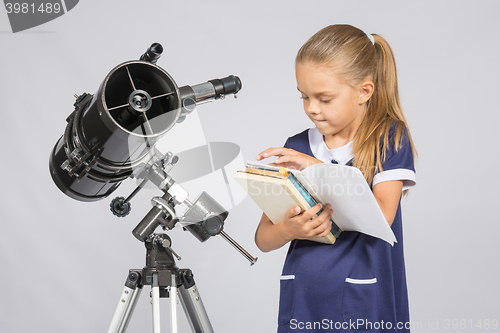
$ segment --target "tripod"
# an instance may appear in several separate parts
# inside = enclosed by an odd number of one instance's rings
[[[127,277],[124,288],[108,329],[106,333],[117,333],[125,332],[132,315],[138,299],[144,285],[151,285],[152,308],[153,314],[153,333],[160,333],[160,318],[159,299],[166,297],[170,298],[170,314],[171,332],[178,332],[177,313],[177,293],[178,293],[182,306],[193,332],[200,333],[213,333],[213,330],[194,280],[192,271],[188,269],[179,269],[175,264],[172,253],[176,253],[170,248],[171,240],[167,234],[153,234],[145,241],[146,253],[146,265],[142,270],[131,269]]]
[[[202,192],[193,204],[187,199],[188,193],[167,174],[178,159],[168,152],[162,159],[153,159],[144,169],[145,178],[127,199],[120,197],[114,198],[110,205],[112,213],[123,218],[130,212],[130,201],[144,185],[147,181],[151,181],[165,193],[160,197],[154,197],[151,201],[153,206],[132,232],[137,239],[145,243],[146,250],[146,265],[142,270],[131,269],[128,274],[124,289],[107,331],[109,333],[120,333],[125,332],[143,286],[151,284],[151,290],[153,317],[153,333],[160,333],[160,325],[159,302],[160,297],[170,297],[170,311],[171,333],[178,333],[177,312],[177,294],[193,332],[198,333],[213,333],[213,329],[195,284],[192,271],[188,269],[180,269],[175,265],[174,256],[180,260],[177,254],[172,250],[170,237],[165,234],[155,234],[154,230],[161,225],[164,230],[172,230],[178,222],[185,223],[184,229],[189,231],[199,240],[203,242],[213,236],[220,235],[245,257],[253,265],[257,259],[253,257],[228,235],[223,230],[224,221],[229,213],[206,192]],[[188,208],[181,217],[176,217],[175,206],[181,203],[187,204]]]

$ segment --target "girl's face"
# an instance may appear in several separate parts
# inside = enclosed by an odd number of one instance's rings
[[[346,144],[354,139],[355,134],[364,117],[366,110],[366,102],[373,91],[373,83],[369,82],[370,86],[366,89],[366,82],[354,87],[341,82],[332,72],[332,70],[325,67],[314,64],[307,63],[296,65],[296,73],[297,87],[302,96],[304,109],[309,118],[313,121],[320,133],[323,134],[325,142],[330,149]]]

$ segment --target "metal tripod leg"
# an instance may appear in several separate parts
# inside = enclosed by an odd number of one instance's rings
[[[154,272],[152,277],[153,279],[152,290],[151,297],[152,295],[153,318],[153,333],[160,333],[160,291],[158,279],[158,273]],[[171,273],[171,284],[169,293],[170,303],[170,321],[171,333],[178,333],[177,308],[177,286],[176,282],[175,273]]]
[[[170,303],[170,315],[171,329],[171,333],[176,333],[178,332],[177,309],[177,284],[176,277],[174,273],[172,273],[171,276],[171,285],[169,293]]]
[[[199,293],[193,278],[192,272],[189,270],[185,270],[183,285],[179,286],[179,297],[189,323],[193,332],[198,333],[212,333],[214,332]]]
[[[160,297],[170,297],[170,309],[171,333],[178,333],[177,308],[177,294],[178,294],[185,313],[192,330],[195,333],[212,333],[214,332],[195,283],[191,269],[178,270],[179,275],[176,274],[177,270],[173,271],[167,270],[170,274],[170,289],[168,294],[162,294],[162,290],[168,285],[165,281],[161,282],[158,271],[154,272],[146,278],[144,283],[151,284],[151,291],[153,314],[153,333],[160,333]],[[123,291],[108,328],[107,333],[124,333],[131,318],[141,291],[143,286],[142,277],[145,274],[140,270],[131,270],[129,274]]]
[[[107,333],[121,333],[125,332],[131,317],[136,305],[138,298],[142,290],[142,286],[140,283],[140,275],[136,272],[130,272],[127,278],[124,289],[121,295],[120,299],[113,315],[112,319],[108,328]]]

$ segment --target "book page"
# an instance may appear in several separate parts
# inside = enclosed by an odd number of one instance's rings
[[[301,171],[290,170],[299,180],[304,177],[308,184],[303,184],[309,191],[313,191],[326,204],[331,204],[333,211],[333,219],[340,228],[345,231],[357,231],[386,241],[392,245],[397,241],[370,188],[359,169],[343,165],[322,163],[313,165]]]

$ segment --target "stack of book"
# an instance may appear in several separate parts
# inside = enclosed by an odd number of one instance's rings
[[[331,231],[327,236],[310,240],[328,244],[333,244],[343,231],[358,231],[382,239],[393,245],[396,239],[379,206],[371,190],[359,169],[349,166],[333,164],[315,164],[301,171],[248,162],[246,171],[238,171],[234,177],[237,181],[274,224],[281,222],[284,218],[284,213],[293,207],[298,206],[304,211],[320,203],[324,206],[330,204],[333,210]]]

